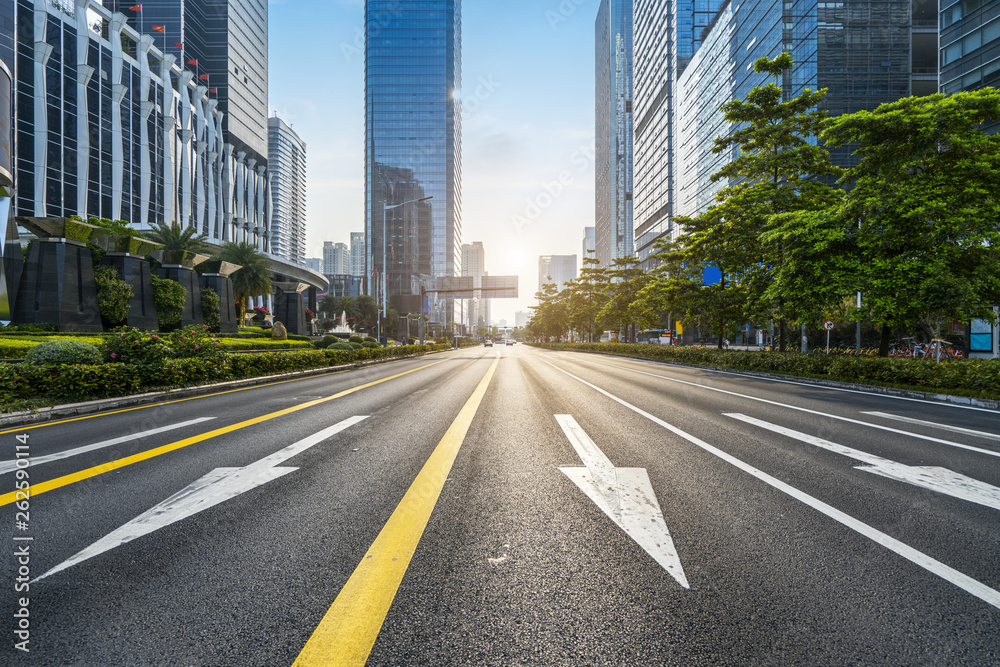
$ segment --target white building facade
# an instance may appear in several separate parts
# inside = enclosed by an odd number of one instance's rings
[[[271,222],[271,245],[273,254],[296,263],[304,263],[306,250],[306,143],[282,120],[276,116],[268,119],[269,165],[273,206],[273,214]]]
[[[15,59],[19,75],[15,87],[16,176],[14,214],[28,216],[93,216],[128,221],[141,230],[163,220],[197,228],[214,243],[247,242],[270,253],[271,196],[269,171],[223,141],[222,120],[213,91],[158,48],[155,36],[139,34],[127,25],[124,15],[111,12],[93,0],[15,0],[19,36],[33,35],[33,42],[19,37]]]

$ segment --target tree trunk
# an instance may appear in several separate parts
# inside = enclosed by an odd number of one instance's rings
[[[786,351],[787,337],[787,325],[785,320],[779,320],[779,352],[783,353]]]
[[[881,328],[880,337],[880,341],[878,351],[878,357],[888,357],[890,342],[891,329],[888,324],[883,323]]]

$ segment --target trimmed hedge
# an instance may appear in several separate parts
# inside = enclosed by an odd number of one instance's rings
[[[533,343],[537,348],[601,352],[729,369],[746,370],[851,382],[879,384],[931,392],[956,393],[1000,400],[1000,360],[954,360],[940,363],[902,358],[863,357],[766,351],[720,350],[716,348],[640,344],[591,343]]]
[[[95,345],[83,342],[62,340],[51,340],[34,346],[28,350],[24,357],[26,363],[39,364],[95,364],[100,363],[102,354]]]
[[[125,395],[159,388],[194,385],[277,374],[294,371],[335,366],[370,360],[409,356],[447,349],[446,345],[413,345],[388,348],[366,348],[359,350],[308,350],[279,353],[270,352],[222,355],[221,361],[210,357],[164,358],[150,364],[132,363],[108,363],[92,365],[66,365],[0,364],[0,403],[8,403],[23,399],[43,397],[79,400]]]

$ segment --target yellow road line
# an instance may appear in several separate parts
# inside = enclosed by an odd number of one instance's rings
[[[305,667],[335,665],[364,665],[376,640],[400,584],[420,540],[452,466],[499,362],[499,351],[488,371],[449,428],[409,488],[400,503],[323,618],[292,666]]]
[[[156,448],[51,480],[31,485],[28,490],[30,496],[34,496],[146,460],[234,431],[340,398],[366,388],[374,386],[444,362],[440,360],[411,370],[342,391],[328,397],[313,400],[288,408],[208,432]],[[15,501],[15,495],[24,491],[17,491],[0,495],[0,506],[8,505]]]

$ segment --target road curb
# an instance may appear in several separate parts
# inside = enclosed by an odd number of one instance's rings
[[[66,417],[84,416],[108,410],[141,406],[176,400],[233,389],[237,389],[281,381],[356,369],[396,361],[418,358],[451,350],[430,351],[419,355],[381,359],[293,372],[190,387],[183,387],[113,398],[100,399],[78,403],[64,404],[32,410],[0,415],[0,428],[34,425]]]
[[[716,371],[746,376],[795,382],[823,387],[852,390],[875,394],[980,408],[1000,411],[1000,401],[902,389],[797,376],[695,364],[609,352],[573,349],[575,350],[555,350],[553,351],[577,352],[645,361],[688,368]]]

